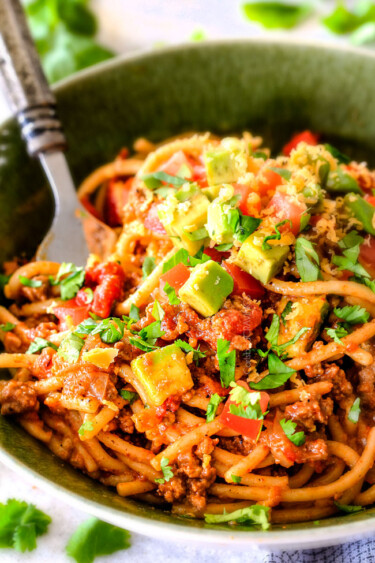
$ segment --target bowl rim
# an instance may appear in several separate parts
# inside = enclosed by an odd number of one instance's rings
[[[263,550],[272,548],[276,551],[288,549],[325,547],[349,542],[367,537],[375,532],[375,518],[370,515],[368,519],[345,523],[345,515],[340,523],[324,526],[324,519],[319,527],[307,523],[307,529],[255,531],[246,532],[220,528],[191,528],[181,525],[153,520],[145,516],[130,514],[120,509],[99,504],[84,497],[45,477],[5,450],[0,445],[0,462],[46,492],[73,507],[93,515],[103,520],[137,533],[162,540],[170,540],[173,533],[173,541],[222,546],[239,548],[251,545]],[[368,49],[325,40],[316,41],[297,37],[288,37],[279,36],[271,38],[262,37],[209,40],[203,42],[178,44],[154,49],[141,49],[123,54],[78,72],[71,76],[59,81],[52,86],[52,90],[58,93],[85,79],[129,63],[156,57],[162,57],[167,54],[192,50],[213,49],[219,47],[255,44],[306,48],[317,51],[339,52],[375,60],[375,53]],[[0,128],[6,127],[7,123],[13,120],[12,116],[0,122]]]

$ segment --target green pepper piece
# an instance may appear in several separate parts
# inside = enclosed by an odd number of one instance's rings
[[[343,192],[346,193],[354,193],[363,194],[363,193],[356,180],[349,174],[343,171],[339,166],[335,171],[329,173],[327,181],[325,187],[328,192],[337,193]]]
[[[348,193],[344,198],[344,203],[354,216],[357,219],[361,222],[365,231],[371,235],[375,235],[375,223],[374,221],[375,207],[358,195],[353,193]]]

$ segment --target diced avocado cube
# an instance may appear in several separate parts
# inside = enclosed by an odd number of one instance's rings
[[[203,194],[201,190],[194,185],[185,187],[174,194],[167,197],[164,203],[158,205],[158,216],[169,236],[170,235],[175,246],[184,248],[192,255],[196,254],[200,248],[208,243],[208,238],[204,237],[197,240],[191,240],[188,233],[193,233],[205,226],[207,219],[207,212],[209,204],[208,198]]]
[[[193,382],[190,371],[186,363],[184,352],[175,344],[174,344],[143,354],[132,361],[131,365],[134,376],[132,383],[136,389],[144,403],[153,406],[161,406],[167,398],[176,394],[180,395],[193,387]]]
[[[207,215],[207,223],[206,227],[211,240],[217,244],[233,243],[233,238],[236,221],[236,213],[238,219],[238,212],[235,208],[235,202],[233,202],[232,197],[234,193],[234,188],[230,185],[223,185],[217,198],[212,201],[209,205]]]
[[[208,184],[212,186],[219,184],[236,182],[241,175],[246,171],[246,156],[238,151],[232,151],[220,148],[213,150],[205,153],[204,158]]]
[[[225,300],[232,291],[234,286],[233,279],[218,263],[211,260],[194,267],[189,278],[179,290],[179,296],[181,300],[189,305],[204,317],[208,317],[213,315],[219,311]]]
[[[290,358],[298,357],[309,350],[316,339],[318,335],[323,321],[329,310],[328,302],[324,296],[320,296],[305,298],[291,298],[284,296],[279,302],[277,308],[278,315],[281,316],[289,301],[291,304],[291,309],[289,313],[285,315],[285,325],[281,320],[278,341],[278,345],[283,344],[293,339],[300,329],[306,327],[311,330],[305,332],[295,343],[287,347],[285,351]]]
[[[289,253],[289,246],[285,245],[272,246],[271,249],[263,250],[262,245],[266,234],[255,230],[243,243],[237,255],[233,260],[233,263],[250,274],[264,284],[268,283],[281,269]]]
[[[214,185],[216,186],[211,186],[204,188],[202,188],[202,193],[204,193],[211,203],[217,196],[218,198],[221,188],[222,190],[222,185]]]

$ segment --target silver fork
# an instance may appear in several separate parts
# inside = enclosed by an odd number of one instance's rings
[[[41,67],[38,55],[29,31],[21,3],[17,0],[0,0],[0,78],[12,111],[17,118],[30,156],[39,158],[53,192],[55,203],[55,215],[51,228],[37,250],[36,256],[37,260],[50,260],[58,262],[73,262],[78,265],[84,265],[88,256],[89,250],[83,231],[82,218],[87,231],[95,232],[95,245],[89,249],[104,257],[114,244],[113,232],[87,212],[78,200],[69,168],[63,152],[66,148],[66,140],[56,112],[56,100],[48,85],[46,78]]]

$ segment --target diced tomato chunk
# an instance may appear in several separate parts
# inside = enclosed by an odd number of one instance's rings
[[[222,265],[226,270],[232,277],[234,282],[234,288],[232,294],[235,295],[241,295],[244,293],[248,295],[253,299],[257,299],[261,298],[265,294],[265,290],[258,280],[246,272],[242,270],[237,266],[226,261],[224,261]]]
[[[362,266],[366,269],[373,278],[375,278],[375,237],[371,235],[366,235],[364,242],[360,246],[359,261]]]
[[[157,209],[157,204],[152,204],[144,222],[144,226],[148,229],[158,234],[165,235],[167,234],[165,229],[158,216]]]
[[[112,227],[120,226],[122,223],[122,218],[123,208],[128,199],[130,189],[133,183],[133,178],[129,178],[125,183],[120,182],[116,180],[112,180],[109,184],[107,188],[104,209],[104,219],[107,224]]]
[[[77,303],[77,298],[74,298],[63,303],[58,306],[53,308],[53,312],[55,316],[59,319],[59,327],[61,331],[67,330],[70,328],[72,323],[75,327],[89,317],[90,304],[81,304]]]
[[[256,440],[263,425],[263,420],[249,419],[241,417],[230,412],[230,405],[237,405],[229,397],[220,416],[220,419],[223,424],[229,428],[253,440]],[[260,391],[260,403],[261,411],[265,414],[269,401],[269,396],[266,392]],[[243,387],[249,390],[247,384],[241,382]]]
[[[249,215],[253,216],[258,214],[261,209],[261,202],[260,198],[258,194],[253,192],[250,186],[245,185],[241,184],[234,184],[234,194],[242,196],[238,203],[238,207],[244,215]]]
[[[86,272],[85,284],[95,286],[93,301],[91,305],[91,310],[100,317],[105,318],[109,316],[115,300],[120,298],[125,277],[122,267],[117,263],[112,261],[104,264],[97,264],[87,269]]]
[[[163,290],[166,283],[167,283],[177,291],[181,288],[190,276],[190,270],[183,263],[179,263],[176,265],[160,277],[160,290]]]
[[[310,145],[314,146],[318,144],[319,136],[315,134],[308,130],[299,133],[294,135],[290,141],[284,146],[282,150],[282,154],[286,156],[290,156],[291,151],[297,147],[300,142],[304,142]]]
[[[158,169],[172,176],[180,176],[186,178],[191,179],[193,175],[193,168],[190,161],[182,150],[180,150],[172,155],[169,160]]]
[[[257,177],[257,184],[260,196],[265,196],[275,191],[276,187],[282,184],[282,177],[277,173],[264,166],[260,171]]]
[[[225,252],[219,251],[215,248],[214,247],[212,248],[208,247],[204,249],[204,253],[216,262],[221,263],[223,259],[224,260],[230,257],[230,252]]]
[[[294,200],[289,196],[281,192],[276,192],[270,202],[268,207],[274,209],[274,213],[278,221],[290,220],[291,224],[286,224],[283,230],[291,230],[295,236],[299,233],[301,225],[301,219],[307,208],[305,203]]]

